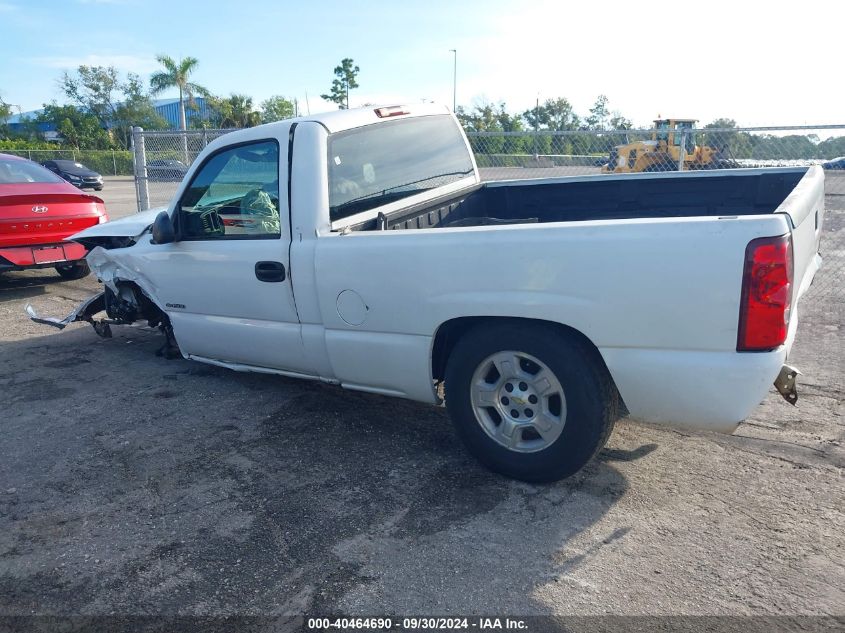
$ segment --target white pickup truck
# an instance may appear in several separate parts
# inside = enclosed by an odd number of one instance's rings
[[[332,112],[232,132],[211,143],[194,162],[169,206],[90,228],[71,238],[92,248],[87,262],[106,288],[64,320],[31,317],[61,327],[74,320],[88,320],[104,335],[110,325],[144,321],[161,328],[185,358],[234,369],[316,379],[357,390],[439,404],[443,399],[467,448],[490,469],[528,481],[550,481],[576,473],[603,446],[621,412],[651,422],[730,432],[761,402],[773,382],[793,402],[795,370],[785,365],[797,328],[797,305],[821,263],[817,252],[824,211],[823,172],[819,167],[570,177],[481,183],[470,147],[456,119],[443,107],[416,105]]]

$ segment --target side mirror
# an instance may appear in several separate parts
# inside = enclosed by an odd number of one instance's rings
[[[164,244],[174,242],[176,238],[175,230],[171,219],[169,215],[166,211],[161,211],[156,217],[152,226],[152,237],[155,244]]]

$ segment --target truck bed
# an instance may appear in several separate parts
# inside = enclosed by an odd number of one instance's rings
[[[793,190],[806,172],[807,168],[743,169],[725,171],[571,177],[551,179],[519,180],[483,183],[467,191],[362,223],[351,228],[360,231],[392,229],[400,230],[508,224],[675,217],[760,215],[773,213]]]

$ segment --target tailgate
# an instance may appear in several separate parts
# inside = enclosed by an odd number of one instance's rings
[[[821,258],[818,253],[824,214],[824,172],[820,166],[814,166],[809,168],[804,176],[795,188],[774,212],[788,215],[790,220],[793,248],[794,281],[792,302],[795,306],[800,298],[810,285],[821,263]]]

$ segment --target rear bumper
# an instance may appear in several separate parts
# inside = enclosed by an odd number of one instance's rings
[[[633,418],[648,422],[729,433],[757,407],[769,391],[786,360],[787,350],[784,345],[770,352],[749,353],[606,348],[600,350],[627,408]]]
[[[21,270],[36,268],[53,267],[61,264],[84,259],[87,253],[86,248],[81,244],[73,242],[62,242],[64,243],[43,244],[27,246],[0,248],[0,271]]]
[[[817,252],[808,264],[793,302],[787,339],[779,348],[766,352],[746,352],[724,351],[719,352],[618,348],[601,348],[600,352],[632,417],[647,422],[730,433],[763,401],[777,379],[780,384],[778,390],[788,402],[795,404],[793,369],[785,365],[797,333],[800,299],[810,286],[823,260]]]

